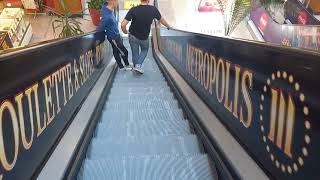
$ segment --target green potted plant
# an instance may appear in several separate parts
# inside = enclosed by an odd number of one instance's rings
[[[284,17],[285,17],[284,12],[284,5],[286,1],[287,0],[260,0],[261,5],[268,11],[270,15],[273,19],[275,21],[280,24],[283,24],[285,20]]]
[[[51,13],[57,16],[57,18],[53,20],[52,25],[53,30],[55,35],[57,31],[60,31],[58,36],[60,37],[58,38],[65,38],[73,36],[80,34],[84,33],[83,32],[80,25],[81,25],[81,21],[80,23],[74,16],[75,15],[80,15],[82,16],[84,14],[83,11],[82,11],[78,13],[72,13],[69,9],[66,2],[68,0],[59,0],[59,2],[63,10],[63,13],[60,13],[56,11],[49,7],[46,7]]]
[[[104,0],[90,0],[88,3],[87,1],[88,5],[88,6],[91,18],[92,18],[92,21],[95,26],[99,26],[98,25],[100,21],[100,11],[103,5],[106,1]]]

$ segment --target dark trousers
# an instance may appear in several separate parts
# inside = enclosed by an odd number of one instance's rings
[[[117,38],[113,39],[108,38],[108,40],[112,46],[113,52],[113,54],[117,63],[119,67],[119,68],[123,68],[125,66],[122,63],[122,59],[127,67],[129,65],[128,58],[128,52],[124,45],[123,44],[122,38],[119,35]]]

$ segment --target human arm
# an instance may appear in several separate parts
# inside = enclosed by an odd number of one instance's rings
[[[172,29],[172,26],[167,22],[165,18],[163,18],[161,14],[157,8],[154,8],[155,15],[155,19],[156,19],[163,25],[169,29]]]
[[[127,26],[129,22],[127,19],[124,19],[121,23],[121,29],[124,34],[128,34]]]
[[[121,29],[124,34],[128,34],[127,26],[129,22],[130,21],[134,18],[133,17],[132,9],[130,9],[128,13],[127,13],[125,17],[121,23]]]
[[[168,29],[172,29],[172,27],[162,16],[161,19],[159,21],[162,25],[166,26]]]

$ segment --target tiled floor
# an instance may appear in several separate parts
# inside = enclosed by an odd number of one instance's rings
[[[32,39],[30,43],[35,43],[39,42],[58,38],[59,30],[55,34],[53,30],[52,24],[53,20],[57,17],[53,16],[50,16],[42,14],[38,14],[40,15],[26,15],[26,20],[30,22],[33,29],[33,35]],[[90,16],[85,16],[82,18],[78,18],[78,19],[82,24],[81,26],[83,31],[86,33],[86,32],[90,32],[95,30],[96,28],[92,23]]]

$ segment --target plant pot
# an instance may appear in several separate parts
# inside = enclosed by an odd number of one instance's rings
[[[92,19],[93,24],[96,26],[98,26],[100,22],[100,11],[95,9],[89,9],[89,12]]]

